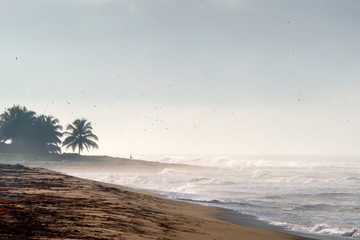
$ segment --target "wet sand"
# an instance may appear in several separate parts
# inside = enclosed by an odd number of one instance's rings
[[[220,209],[181,202],[168,200],[155,194],[69,176],[41,168],[27,168],[20,165],[8,165],[0,164],[0,239],[135,239],[156,239],[160,240],[171,239],[218,240],[222,239],[226,240],[239,239],[249,240],[266,239],[287,239],[298,240],[306,238],[268,230],[235,224],[222,220],[218,216],[224,216],[227,212]]]

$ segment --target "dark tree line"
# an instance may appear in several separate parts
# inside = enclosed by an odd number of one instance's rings
[[[13,152],[40,154],[57,154],[61,153],[61,147],[70,148],[74,151],[78,148],[79,155],[85,148],[89,151],[89,148],[99,148],[95,141],[97,141],[98,137],[92,133],[92,124],[85,119],[76,119],[72,124],[68,124],[66,128],[67,132],[62,132],[63,127],[59,124],[59,120],[53,116],[39,115],[23,106],[14,106],[7,109],[0,116],[0,142],[3,149]],[[68,136],[62,141],[61,139],[64,135]]]

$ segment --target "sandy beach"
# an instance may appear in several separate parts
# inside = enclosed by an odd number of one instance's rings
[[[109,184],[77,178],[40,168],[29,168],[18,165],[12,165],[0,164],[0,239],[153,239],[192,239],[196,240],[221,239],[227,240],[236,239],[252,240],[261,239],[307,239],[283,233],[234,224],[216,217],[227,213],[220,209],[182,202],[168,200],[158,195]]]

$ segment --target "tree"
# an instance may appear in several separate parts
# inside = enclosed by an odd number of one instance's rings
[[[6,109],[4,113],[0,115],[0,138],[3,143],[10,141],[14,149],[28,150],[31,149],[32,141],[33,127],[35,122],[36,116],[35,112],[26,109],[28,108],[14,105],[13,107]]]
[[[69,130],[65,132],[64,131],[64,135],[68,135],[63,142],[62,145],[66,147],[66,149],[71,148],[73,152],[74,152],[77,147],[80,156],[81,152],[84,150],[84,146],[88,151],[90,149],[88,148],[93,148],[98,149],[98,144],[94,141],[98,141],[98,137],[92,133],[93,127],[92,129],[91,122],[84,118],[81,119],[76,119],[72,124],[68,124],[66,130]]]
[[[51,116],[40,115],[40,116],[36,118],[35,127],[36,132],[35,136],[36,138],[36,142],[38,145],[38,149],[43,152],[52,153],[61,153],[61,148],[57,145],[62,143],[60,138],[64,135],[59,131],[63,129],[61,125],[59,125],[59,121],[58,119]]]
[[[63,129],[59,124],[59,120],[51,116],[47,116],[43,115],[37,116],[35,112],[29,110],[25,107],[13,105],[13,107],[6,109],[4,113],[0,115],[0,141],[3,143],[8,142],[11,151],[19,152],[43,154],[46,153],[60,153],[62,149],[58,146],[61,142],[62,133],[58,131]]]

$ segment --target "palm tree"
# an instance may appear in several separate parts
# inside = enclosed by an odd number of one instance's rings
[[[33,136],[33,128],[36,118],[35,112],[27,110],[26,106],[25,108],[18,105],[14,105],[13,107],[6,109],[4,113],[0,115],[0,140],[5,143],[5,142],[10,141],[14,148],[22,151],[27,151],[31,149],[31,145],[32,141],[31,140]]]
[[[63,129],[58,120],[52,116],[47,116],[43,115],[37,116],[35,112],[29,110],[25,107],[13,105],[13,107],[6,109],[4,113],[0,115],[0,141],[3,143],[9,142],[10,151],[32,153],[61,153],[61,148],[58,146],[61,142],[62,133],[59,131]]]
[[[66,147],[66,149],[71,148],[73,152],[74,152],[77,147],[80,156],[81,152],[84,150],[84,146],[88,151],[90,149],[88,148],[93,148],[98,149],[98,145],[94,141],[98,141],[98,137],[92,133],[92,129],[91,122],[88,122],[87,119],[83,118],[84,119],[76,119],[72,124],[68,124],[66,130],[69,130],[63,134],[68,135],[63,142],[62,145]]]
[[[51,116],[40,115],[36,120],[35,127],[35,136],[34,136],[38,145],[38,147],[39,151],[43,152],[52,153],[61,153],[61,148],[57,145],[62,143],[60,138],[64,135],[59,131],[63,129],[61,125],[59,125],[59,121],[58,119]]]

